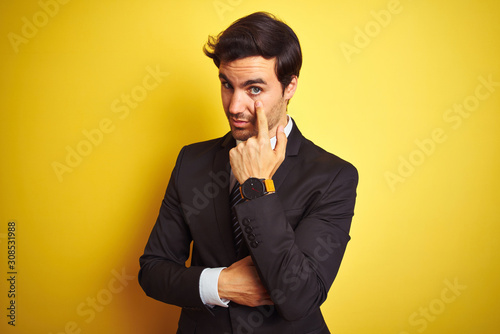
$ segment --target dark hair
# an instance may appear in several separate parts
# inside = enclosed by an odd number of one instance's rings
[[[291,81],[294,75],[298,77],[302,63],[302,54],[298,38],[291,28],[283,22],[279,20],[272,14],[264,12],[256,12],[240,19],[231,24],[228,28],[217,36],[209,36],[207,44],[203,48],[204,53],[213,60],[218,68],[222,62],[230,62],[239,59],[251,56],[261,56],[266,59],[270,59],[276,57],[276,65],[275,72],[284,90]]]

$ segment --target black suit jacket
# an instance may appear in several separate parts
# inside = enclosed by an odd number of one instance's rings
[[[230,133],[221,138],[187,146],[181,150],[169,182],[159,215],[140,261],[139,281],[147,295],[161,301],[182,307],[178,333],[264,333],[280,334],[329,333],[321,313],[320,308],[337,273],[347,244],[350,239],[349,231],[354,209],[358,174],[353,165],[325,151],[304,138],[295,123],[288,139],[285,159],[273,177],[277,193],[239,204],[235,209],[244,237],[244,246],[237,251],[234,247],[229,204],[229,150],[236,144]],[[231,302],[228,308],[205,306],[200,299],[199,280],[202,270],[209,267],[227,267],[250,253],[264,286],[270,293],[275,305],[252,308]],[[190,254],[190,245],[193,240],[192,259],[189,268],[185,264]]]

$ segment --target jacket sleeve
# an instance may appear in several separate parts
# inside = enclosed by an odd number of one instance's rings
[[[195,308],[204,306],[199,295],[199,278],[204,267],[194,266],[186,267],[185,262],[189,257],[192,238],[191,234],[180,207],[178,191],[178,174],[182,163],[183,149],[180,153],[170,179],[160,210],[159,215],[151,233],[143,254],[140,259],[139,283],[147,295],[160,301],[182,307]]]
[[[305,190],[312,202],[302,209],[302,216],[297,224],[292,229],[280,200],[280,190],[273,194],[239,204],[235,209],[247,244],[262,281],[270,294],[278,311],[283,318],[291,321],[300,319],[308,315],[310,311],[318,309],[324,301],[338,271],[347,244],[350,239],[349,231],[354,209],[358,179],[357,171],[354,166],[346,162],[320,181],[308,180],[312,184]]]

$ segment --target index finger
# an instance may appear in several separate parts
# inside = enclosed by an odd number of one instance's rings
[[[257,123],[257,137],[258,139],[262,139],[269,140],[269,132],[267,118],[265,113],[263,109],[263,106],[261,101],[256,101],[255,104],[256,116],[257,120],[256,125]]]

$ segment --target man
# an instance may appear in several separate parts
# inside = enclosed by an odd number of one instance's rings
[[[155,225],[140,261],[139,281],[147,295],[164,302],[182,307],[177,333],[319,333],[330,333],[321,314],[320,308],[338,271],[349,238],[349,231],[354,209],[358,177],[356,169],[349,163],[325,151],[303,137],[297,126],[287,114],[287,104],[296,91],[302,57],[299,42],[295,34],[287,25],[266,13],[254,13],[235,22],[219,36],[210,38],[204,51],[219,68],[222,103],[232,131],[220,138],[183,147],[178,157]],[[193,241],[191,267],[184,266],[190,254],[190,243]]]

